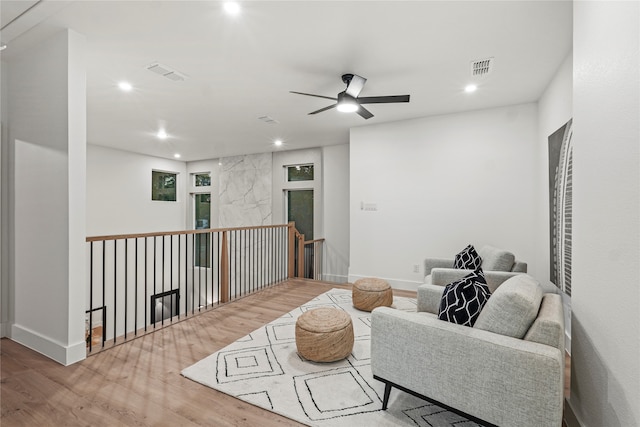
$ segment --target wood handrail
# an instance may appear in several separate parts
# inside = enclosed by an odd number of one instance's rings
[[[321,239],[317,239],[308,241],[304,241],[303,244],[305,245],[313,243],[325,242],[325,238],[319,238]]]
[[[148,237],[172,235],[194,234],[198,234],[216,232],[222,232],[261,229],[276,228],[285,228],[289,226],[286,224],[279,224],[277,225],[270,225],[246,227],[219,228],[215,229],[207,229],[185,230],[179,231],[157,232],[130,234],[95,236],[86,237],[86,242],[91,242],[107,240],[116,240]]]

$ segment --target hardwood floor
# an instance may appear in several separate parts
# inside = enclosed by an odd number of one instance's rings
[[[285,426],[301,426],[299,423],[253,406],[182,377],[181,370],[333,287],[351,288],[346,286],[299,280],[292,280],[248,297],[99,353],[71,366],[65,367],[8,339],[0,340],[0,398],[1,412],[0,423],[3,427],[16,426],[113,426],[117,425],[154,426]],[[395,294],[415,297],[415,292],[400,291]]]
[[[322,293],[334,287],[350,289],[350,286],[298,280],[292,280],[248,297],[99,353],[71,366],[65,367],[8,339],[0,340],[0,423],[3,427],[22,426],[192,426],[202,425],[227,427],[234,426],[302,426],[299,423],[253,406],[182,377],[181,370]],[[415,292],[394,290],[395,295],[415,297]],[[568,393],[570,359],[568,359],[566,389]]]

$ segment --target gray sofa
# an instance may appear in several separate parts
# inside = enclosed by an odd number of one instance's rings
[[[487,245],[478,250],[478,254],[482,258],[482,262],[481,266],[490,287],[495,287],[504,280],[517,274],[527,272],[527,263],[522,261],[516,260],[514,254],[508,251]],[[425,283],[439,284],[444,285],[452,281],[460,279],[471,272],[471,270],[459,269],[453,269],[454,262],[454,258],[428,258],[424,260]]]
[[[561,425],[563,409],[564,375],[564,321],[561,297],[557,294],[545,293],[537,281],[527,274],[519,274],[498,285],[487,302],[473,328],[437,319],[438,306],[444,288],[427,284],[421,286],[418,295],[418,312],[411,313],[384,307],[372,311],[372,336],[371,349],[372,371],[375,378],[386,383],[383,410],[388,404],[390,393],[393,387],[437,403],[486,425],[552,427]]]

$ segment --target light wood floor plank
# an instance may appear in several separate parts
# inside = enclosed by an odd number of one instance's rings
[[[99,353],[69,367],[65,367],[35,352],[7,339],[0,340],[0,402],[1,408],[0,423],[3,427],[18,426],[105,426],[124,425],[147,426],[213,426],[229,427],[244,426],[300,426],[301,424],[261,409],[182,377],[180,373],[183,369],[319,295],[334,287],[350,289],[348,285],[339,285],[300,280],[289,281],[258,293]],[[396,295],[415,296],[415,292],[398,291]]]
[[[7,339],[0,340],[0,423],[2,427],[25,426],[178,426],[218,426],[222,427],[255,426],[268,427],[301,426],[301,424],[211,389],[181,376],[180,371],[260,327],[334,287],[350,289],[348,285],[325,284],[311,281],[293,280],[183,321],[99,353],[69,367],[65,367],[35,352]],[[415,297],[415,292],[394,290],[394,295]],[[568,359],[566,388],[568,392],[570,359]]]

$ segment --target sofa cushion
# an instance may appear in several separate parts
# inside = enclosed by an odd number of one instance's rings
[[[476,270],[481,266],[482,262],[482,258],[478,254],[473,245],[469,245],[456,255],[454,261],[454,268],[461,269],[465,269]]]
[[[486,271],[512,271],[515,261],[515,257],[513,253],[490,246],[484,246],[479,250],[479,255],[482,260],[482,268]]]
[[[543,294],[539,283],[532,277],[526,274],[519,274],[507,280],[496,289],[478,317],[474,327],[499,334],[521,339],[523,338],[536,318],[539,310]]]
[[[446,285],[441,299],[438,314],[439,319],[466,326],[473,326],[491,294],[485,280],[482,270],[479,269],[461,279]]]

